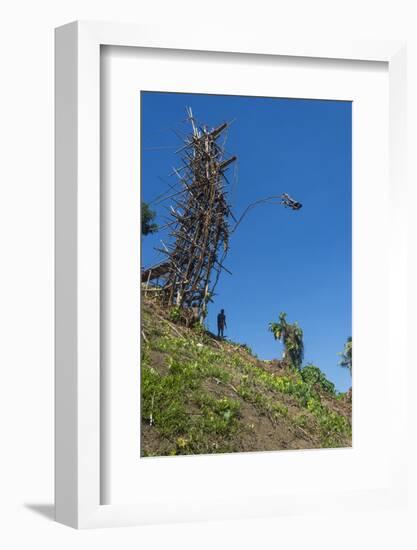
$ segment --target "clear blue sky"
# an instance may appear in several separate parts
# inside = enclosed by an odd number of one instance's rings
[[[268,331],[268,322],[277,320],[280,312],[285,310],[289,322],[298,321],[304,332],[305,354],[304,364],[311,362],[321,368],[341,392],[351,386],[350,374],[338,365],[339,355],[351,330],[351,102],[142,92],[142,199],[148,202],[167,190],[167,181],[175,182],[175,177],[168,178],[173,166],[181,166],[175,152],[181,142],[172,129],[186,134],[189,130],[184,107],[191,106],[196,119],[213,127],[224,121],[234,121],[229,130],[226,148],[229,153],[237,155],[237,181],[229,196],[235,216],[239,216],[248,204],[261,198],[286,192],[303,204],[303,209],[295,212],[277,205],[261,205],[251,211],[231,238],[230,249],[225,265],[234,275],[223,273],[216,289],[215,303],[210,305],[208,325],[213,332],[216,328],[216,316],[220,307],[225,309],[228,327],[226,334],[232,340],[248,344],[261,359],[281,357],[282,347]],[[162,255],[153,249],[166,235],[157,234],[143,238],[142,260],[144,267],[162,260]],[[159,223],[167,215],[163,205],[154,206]],[[232,182],[234,167],[227,172]]]

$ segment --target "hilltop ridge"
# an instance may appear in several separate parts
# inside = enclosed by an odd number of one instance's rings
[[[246,345],[218,339],[199,325],[191,329],[179,324],[174,310],[165,310],[155,300],[143,295],[142,300],[141,415],[142,438],[141,443],[141,456],[150,456],[281,450],[344,447],[351,447],[351,391],[340,395],[317,367],[308,366],[300,370],[290,368],[278,360],[260,361]]]

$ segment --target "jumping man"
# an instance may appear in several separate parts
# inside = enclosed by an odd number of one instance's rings
[[[290,197],[287,193],[284,193],[281,197],[283,206],[285,207],[289,207],[293,210],[298,210],[302,208],[302,204],[299,202]]]

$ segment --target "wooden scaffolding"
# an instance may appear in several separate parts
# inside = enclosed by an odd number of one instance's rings
[[[165,227],[169,229],[169,244],[162,243],[162,248],[157,249],[167,257],[163,262],[142,272],[142,280],[148,283],[156,278],[163,278],[162,299],[165,305],[175,305],[180,307],[197,309],[201,318],[206,315],[207,305],[213,293],[222,271],[226,269],[224,263],[229,247],[229,218],[234,219],[227,197],[227,180],[224,172],[236,160],[237,156],[225,157],[225,133],[229,125],[225,122],[214,128],[198,125],[193,116],[191,108],[187,108],[187,116],[192,128],[180,150],[182,166],[174,171],[180,185],[180,190],[170,195],[169,219]]]

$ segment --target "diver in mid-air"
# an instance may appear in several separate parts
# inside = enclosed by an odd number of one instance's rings
[[[299,202],[290,197],[287,193],[284,193],[281,197],[283,206],[285,207],[289,207],[293,210],[298,210],[302,208],[302,204]]]

